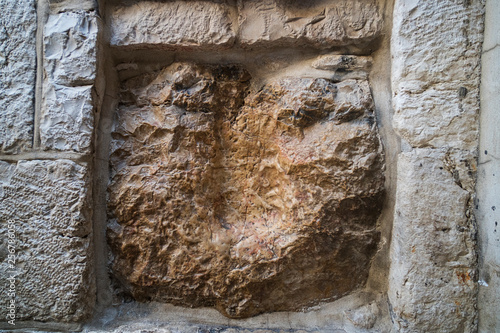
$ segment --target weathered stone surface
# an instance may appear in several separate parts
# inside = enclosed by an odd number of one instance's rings
[[[376,303],[371,303],[352,310],[346,311],[346,317],[354,326],[365,329],[372,329],[374,326],[377,320],[380,315],[380,311]]]
[[[392,68],[393,104],[395,112],[394,119],[394,126],[397,132],[414,147],[450,147],[464,149],[473,149],[477,148],[478,128],[480,68],[480,55],[482,39],[484,0],[477,0],[458,2],[432,2],[419,0],[417,1],[396,1],[391,49],[393,57]]]
[[[10,299],[6,291],[10,285],[6,279],[15,275],[16,309],[16,320],[57,321],[67,322],[82,320],[88,316],[94,302],[94,281],[92,277],[91,243],[89,234],[91,234],[90,183],[87,167],[67,160],[56,161],[21,161],[16,164],[10,164],[0,161],[0,301],[6,305]],[[8,260],[8,220],[14,221],[16,243],[14,245],[16,259],[12,269]],[[7,306],[1,308],[1,320],[6,321]]]
[[[372,58],[368,56],[339,55],[325,55],[319,57],[313,62],[312,66],[317,69],[337,71],[343,71],[347,72],[356,70],[369,71],[372,65]]]
[[[97,0],[48,0],[50,9],[52,13],[56,13],[72,11],[76,11],[83,10],[87,11],[92,10],[97,8]]]
[[[286,78],[270,82],[258,91],[249,92],[249,74],[237,66],[216,67],[176,63],[159,72],[130,79],[123,84],[122,102],[116,114],[111,151],[111,181],[109,187],[109,243],[114,254],[113,267],[114,276],[123,286],[124,291],[139,301],[154,300],[190,306],[215,306],[224,314],[231,317],[245,317],[268,311],[296,310],[321,300],[335,299],[363,285],[367,276],[371,257],[375,253],[379,236],[376,226],[383,194],[383,159],[373,113],[373,105],[367,81],[350,80],[334,84],[326,79]]]
[[[34,100],[36,65],[36,42],[35,38],[36,30],[36,0],[22,0],[18,1],[0,0],[0,10],[2,14],[0,18],[0,114],[0,153],[16,153],[32,148],[33,134]]]
[[[45,76],[50,82],[61,85],[73,86],[78,85],[91,85],[95,79],[96,73],[97,24],[95,12],[85,12],[68,12],[54,15],[50,15],[44,29],[44,64]]]
[[[158,323],[153,324],[149,323],[148,324],[126,323],[128,324],[123,324],[116,328],[108,329],[96,329],[92,328],[83,330],[83,333],[146,333],[144,332],[153,333],[190,333],[209,332],[232,333],[310,333],[311,331],[307,330],[286,328],[288,329],[265,329],[261,328],[253,329],[249,329],[237,327],[229,327],[222,325],[206,326],[208,325],[195,325],[191,323],[179,324],[163,325],[159,327]],[[345,333],[345,330],[328,330],[328,333]],[[318,330],[314,330],[314,332],[319,332]]]
[[[46,150],[74,151],[81,153],[87,153],[91,151],[94,123],[93,85],[96,78],[97,20],[95,12],[76,11],[50,15],[45,26],[44,35],[44,80],[42,108],[40,123],[40,135],[41,147]]]
[[[44,92],[40,125],[40,131],[41,145],[44,149],[48,149],[66,151],[73,151],[83,153],[90,152],[92,140],[94,124],[94,114],[92,100],[92,86],[70,87],[48,83],[44,85]]]
[[[474,172],[476,168],[474,157],[471,153],[456,151],[446,153],[432,149],[415,149],[410,152],[400,154],[398,162],[398,185],[395,208],[395,216],[391,249],[391,268],[389,284],[389,297],[392,308],[392,316],[397,332],[476,332],[476,315],[475,302],[477,290],[476,277],[475,228],[471,217],[472,207],[471,193],[474,189]]]
[[[240,29],[239,34],[240,41],[243,46],[281,45],[283,46],[302,45],[320,48],[329,48],[337,46],[360,45],[373,41],[380,33],[382,25],[382,19],[378,11],[376,1],[368,0],[347,0],[337,1],[326,4],[322,1],[259,0],[251,1],[239,0],[238,4]]]
[[[149,48],[153,47],[170,48],[203,47],[223,47],[230,46],[234,43],[235,35],[229,8],[226,4],[207,1],[172,1],[164,2],[142,1],[130,6],[118,6],[113,10],[111,18],[111,45],[132,48]]]

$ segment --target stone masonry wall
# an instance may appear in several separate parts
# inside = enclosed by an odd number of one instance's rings
[[[92,231],[92,161],[94,124],[97,98],[95,85],[97,69],[96,59],[98,26],[96,7],[93,1],[83,1],[76,4],[70,1],[17,1],[1,0],[0,6],[2,10],[1,39],[1,69],[2,85],[0,103],[1,107],[0,138],[0,291],[2,303],[0,328],[41,327],[76,328],[65,324],[83,322],[92,314],[95,301],[95,286]]]
[[[494,113],[496,40],[490,32],[482,50],[485,3],[491,0],[328,0],[180,0],[158,1],[128,0],[0,0],[0,329],[101,332],[263,332],[488,332],[500,329],[492,307],[499,302],[493,290],[498,283],[496,246],[495,169],[498,132],[488,120]],[[492,71],[481,75],[481,55]],[[484,111],[479,128],[480,86]],[[480,170],[480,181],[476,198],[476,173]],[[478,166],[479,133],[482,147]]]

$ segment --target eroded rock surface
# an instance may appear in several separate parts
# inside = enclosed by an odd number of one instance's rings
[[[0,292],[3,304],[8,304],[11,283],[7,280],[13,276],[15,288],[16,321],[53,321],[68,322],[85,320],[90,315],[95,299],[95,289],[92,262],[92,243],[90,238],[92,233],[91,197],[89,172],[87,167],[68,160],[47,161],[33,160],[14,163],[0,162]],[[10,261],[8,256],[14,249],[15,261]],[[1,310],[5,320],[7,311]],[[9,230],[14,230],[13,236],[9,236]],[[9,238],[15,241],[9,243]]]
[[[76,11],[78,12],[67,12],[50,15],[44,28],[44,75],[43,92],[40,125],[40,145],[45,150],[73,151],[81,153],[88,153],[92,151],[92,146],[95,102],[92,96],[96,94],[94,83],[96,77],[97,55],[96,51],[97,37],[97,16],[95,12]]]
[[[367,277],[370,261],[377,248],[379,236],[376,226],[383,196],[383,155],[374,120],[373,105],[367,81],[351,80],[335,83],[319,78],[285,78],[269,82],[258,91],[249,91],[250,75],[238,66],[221,67],[176,63],[158,72],[135,77],[123,83],[122,100],[115,117],[110,162],[109,208],[110,220],[108,236],[113,255],[113,272],[125,291],[140,301],[154,300],[189,306],[215,306],[229,317],[245,317],[268,311],[295,310],[325,300],[338,298],[363,285]]]
[[[327,4],[323,1],[314,0],[310,1],[264,0],[245,1],[239,0],[238,5],[240,30],[239,35],[242,45],[246,46],[269,45],[285,45],[289,46],[301,44],[319,48],[326,48],[335,46],[361,45],[372,41],[380,35],[382,20],[378,12],[378,7],[375,1],[369,0],[344,0],[332,2]]]
[[[171,1],[165,2],[143,1],[130,6],[117,6],[113,11],[111,18],[111,46],[124,46],[132,48],[145,48],[158,47],[162,48],[177,47],[213,47],[230,46],[234,43],[235,35],[229,7],[222,3],[216,3],[208,1]]]
[[[36,65],[36,43],[35,39],[36,27],[36,1],[32,0],[9,1],[3,0],[0,4],[1,15],[0,20],[0,80],[1,84],[0,91],[0,153],[18,153],[32,148],[33,134],[34,102]]]

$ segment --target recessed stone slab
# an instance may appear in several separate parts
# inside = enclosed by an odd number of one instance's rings
[[[37,24],[36,19],[36,1],[30,0],[11,1],[4,0],[0,2],[0,10],[2,14],[0,18],[0,111],[0,153],[18,153],[32,148],[33,136],[34,102],[36,74],[36,42],[35,37]]]
[[[195,47],[212,48],[229,47],[234,43],[235,35],[229,5],[208,1],[170,1],[166,2],[142,1],[129,6],[118,6],[113,9],[111,16],[111,45],[117,47],[125,47],[133,49],[148,48],[188,48]]]
[[[472,211],[471,194],[474,190],[474,172],[476,168],[473,154],[458,151],[452,152],[439,151],[434,149],[415,149],[410,152],[400,154],[398,161],[398,187],[396,197],[392,247],[391,252],[391,270],[389,282],[389,297],[391,304],[391,316],[398,332],[435,332],[439,331],[454,332],[473,332],[475,327],[477,283],[474,221],[470,215]]]
[[[4,304],[3,315],[10,300],[8,293],[11,284],[7,279],[14,276],[16,315],[15,321],[49,321],[68,322],[81,321],[89,316],[95,300],[95,292],[92,268],[91,217],[90,180],[87,167],[68,160],[48,161],[19,161],[12,164],[0,161],[0,301]],[[15,255],[15,262],[9,262],[9,254]],[[14,237],[9,237],[9,230],[15,230]],[[8,242],[9,238],[16,240],[13,244]],[[13,228],[8,227],[11,220]],[[1,320],[6,320],[5,314]],[[14,249],[14,253],[9,252]]]
[[[239,22],[240,26],[238,35],[242,46],[252,47],[272,45],[273,46],[295,46],[300,45],[318,48],[345,47],[351,45],[360,45],[369,43],[379,36],[382,25],[382,19],[378,11],[377,2],[370,0],[345,0],[326,3],[319,1],[306,1],[264,0],[246,1],[238,0]]]
[[[364,285],[379,238],[376,222],[381,209],[384,187],[384,161],[373,112],[373,103],[367,81],[351,80],[336,83],[323,79],[293,77],[271,80],[258,91],[250,91],[250,75],[240,66],[215,66],[175,63],[161,71],[132,78],[123,83],[121,103],[116,113],[112,135],[110,166],[108,239],[114,256],[112,267],[115,279],[121,284],[122,292],[140,301],[153,300],[187,306],[214,306],[228,317],[248,317],[262,312],[296,310],[326,300],[336,299]]]

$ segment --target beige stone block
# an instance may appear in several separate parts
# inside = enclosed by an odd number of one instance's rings
[[[94,120],[94,108],[92,98],[92,86],[69,87],[47,83],[44,85],[44,92],[40,125],[40,130],[41,146],[46,150],[71,151],[82,153],[88,153],[92,151]]]
[[[238,0],[239,22],[239,36],[241,44],[246,47],[271,46],[306,46],[318,48],[345,47],[351,45],[360,45],[369,43],[379,36],[382,25],[382,19],[375,1],[369,0],[345,0],[332,2],[327,4],[324,3],[301,1],[263,0],[250,1]]]
[[[233,24],[230,15],[230,9],[226,4],[207,1],[172,1],[164,2],[142,1],[133,5],[127,6],[118,6],[113,9],[111,16],[111,45],[115,47],[125,47],[133,49],[148,48],[177,48],[196,47],[211,48],[230,47],[234,42],[235,36]]]
[[[66,160],[48,161],[33,160],[14,163],[0,162],[0,298],[2,304],[7,304],[11,299],[8,294],[11,284],[7,279],[13,277],[15,289],[16,321],[48,321],[69,322],[80,321],[88,317],[95,301],[95,292],[92,265],[91,218],[92,214],[90,205],[91,199],[90,179],[87,166]],[[3,306],[1,320],[6,321],[6,306]],[[10,261],[8,255],[14,255],[15,260]]]
[[[391,45],[392,61],[392,82],[394,114],[394,129],[413,147],[447,147],[470,150],[477,148],[478,131],[480,64],[480,55],[483,36],[483,23],[484,1],[478,0],[456,3],[448,1],[437,2],[419,0],[415,1],[396,1],[394,13],[394,21]]]
[[[50,82],[56,84],[69,86],[84,85],[92,85],[96,76],[97,29],[97,18],[95,12],[88,12],[80,11],[78,12],[68,12],[50,15],[44,28],[44,64],[45,78]]]
[[[476,299],[477,287],[475,242],[474,238],[475,228],[471,214],[471,181],[475,167],[473,156],[469,153],[461,153],[457,151],[449,153],[432,149],[415,149],[410,152],[400,154],[398,162],[398,185],[396,197],[392,244],[391,245],[391,263],[389,283],[389,297],[393,322],[397,332],[475,332],[476,322]]]

